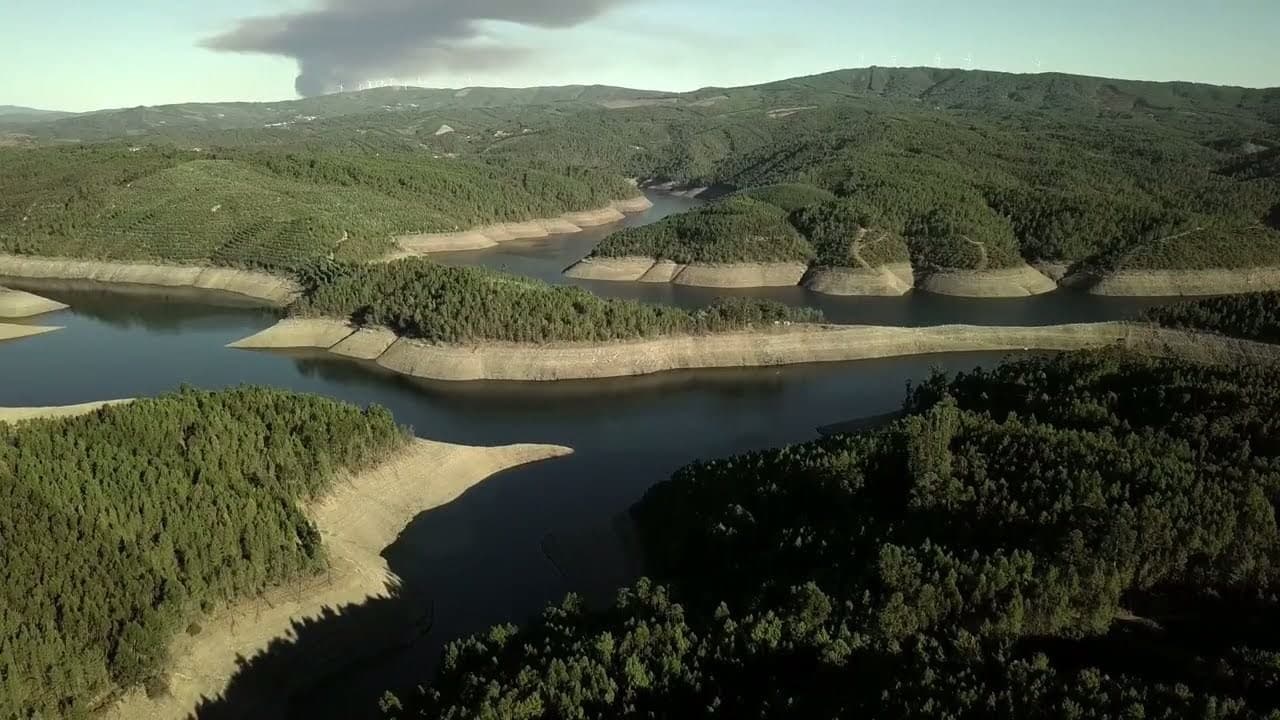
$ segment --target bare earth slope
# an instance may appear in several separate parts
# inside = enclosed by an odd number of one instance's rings
[[[1238,340],[1135,323],[1114,322],[1031,327],[974,326],[960,325],[925,327],[845,326],[831,325],[781,326],[768,330],[671,337],[603,343],[569,343],[538,345],[491,343],[461,345],[435,344],[404,338],[393,341],[375,360],[370,351],[359,356],[395,372],[419,378],[454,381],[488,380],[543,381],[633,376],[682,369],[767,366],[866,359],[949,352],[1046,350],[1061,351],[1122,345],[1147,353],[1206,359],[1280,359],[1280,346]],[[243,349],[338,348],[357,330],[338,321],[289,319],[230,346]],[[389,338],[383,331],[374,351]]]

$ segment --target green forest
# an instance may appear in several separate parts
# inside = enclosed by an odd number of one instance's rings
[[[1280,292],[1259,292],[1198,299],[1152,308],[1145,313],[1148,320],[1170,327],[1213,332],[1239,338],[1269,343],[1280,343]]]
[[[162,147],[105,145],[0,151],[0,252],[116,260],[145,260],[211,264],[288,271],[325,256],[364,262],[389,253],[396,235],[466,229],[484,224],[556,216],[567,211],[595,209],[637,192],[623,179],[580,168],[503,164],[402,153],[391,155],[273,149],[176,150]]]
[[[908,391],[903,417],[877,429],[686,467],[631,509],[650,577],[622,590],[611,607],[592,609],[572,595],[526,627],[500,626],[447,646],[436,679],[419,690],[388,693],[381,702],[386,717],[475,718],[916,718],[1272,718],[1280,711],[1277,585],[1280,556],[1275,507],[1280,489],[1280,368],[1220,367],[1142,358],[1111,351],[1019,360],[953,377],[938,375]]]
[[[1027,261],[1065,263],[1089,271],[1226,268],[1280,264],[1280,102],[1275,91],[1176,83],[1147,83],[1046,73],[1031,76],[923,68],[866,68],[753,86],[668,94],[602,87],[474,89],[463,95],[437,90],[375,90],[272,104],[182,105],[74,115],[21,127],[23,148],[0,150],[0,251],[293,267],[318,256],[359,261],[383,253],[394,234],[459,228],[593,207],[634,192],[623,178],[729,188],[790,215],[840,199],[884,223],[868,229],[873,237],[902,235],[916,270],[1001,268]],[[838,265],[840,243],[808,236],[798,224],[739,205],[648,232],[626,231],[599,253],[645,252],[717,263],[782,258]],[[743,233],[746,218],[759,228]]]
[[[149,693],[165,691],[157,683],[171,638],[213,609],[325,568],[326,558],[319,533],[305,515],[302,504],[325,493],[336,472],[367,467],[407,441],[407,435],[382,408],[363,410],[318,397],[248,387],[218,392],[185,389],[174,394],[102,409],[80,418],[0,424],[0,605],[0,718],[83,717],[118,690],[145,683]]]
[[[821,311],[792,307],[773,301],[742,298],[724,299],[702,309],[692,311],[672,306],[602,298],[577,287],[559,286],[482,268],[444,266],[422,258],[412,258],[385,264],[369,265],[326,262],[315,264],[301,272],[306,292],[290,311],[301,317],[342,317],[361,325],[384,326],[403,336],[439,342],[499,341],[524,343],[591,342],[682,334],[717,332],[795,322],[820,322]]]

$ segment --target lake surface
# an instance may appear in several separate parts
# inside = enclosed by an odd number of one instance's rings
[[[815,438],[818,427],[897,410],[907,382],[922,380],[935,368],[950,372],[995,363],[1003,354],[971,353],[778,368],[683,372],[628,379],[558,383],[435,383],[403,379],[378,369],[316,353],[294,355],[230,350],[223,346],[272,325],[278,313],[256,308],[219,307],[176,294],[133,295],[43,287],[42,292],[73,307],[32,321],[65,326],[66,330],[0,345],[0,406],[54,405],[159,394],[187,384],[211,389],[249,383],[315,393],[363,405],[381,403],[424,438],[479,445],[542,441],[574,447],[576,455],[499,475],[449,505],[419,517],[385,553],[393,570],[405,580],[399,599],[353,610],[300,633],[300,642],[245,670],[227,699],[201,709],[202,718],[239,717],[259,710],[265,693],[296,717],[361,717],[374,715],[381,690],[427,679],[444,642],[499,622],[524,620],[572,589],[597,600],[634,576],[638,566],[615,522],[645,490],[688,462]],[[1133,316],[1147,303],[1055,293],[1041,298],[973,302],[919,294],[880,300],[821,299],[831,319],[919,325],[940,322],[1040,324]],[[605,230],[545,241],[506,245],[488,252],[452,254],[448,263],[479,263],[563,283],[559,270],[588,252]],[[288,669],[322,643],[336,643],[328,628],[351,640],[355,668],[300,691]],[[708,295],[692,288],[589,282],[591,290],[618,296],[701,304]],[[656,210],[628,221],[641,223],[689,206],[688,200],[659,196]],[[789,288],[764,294],[797,303],[820,297]],[[429,634],[407,619],[430,614]],[[371,643],[378,649],[374,660],[360,654]]]

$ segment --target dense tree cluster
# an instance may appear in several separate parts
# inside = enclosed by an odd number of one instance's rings
[[[553,285],[486,269],[443,266],[420,257],[381,265],[318,263],[301,274],[308,292],[292,309],[297,315],[351,318],[357,324],[387,327],[404,336],[442,342],[500,341],[530,343],[602,341],[668,335],[736,330],[788,322],[817,322],[822,314],[811,309],[790,307],[777,302],[742,298],[723,300],[698,311],[618,299],[604,299],[579,288]]]
[[[0,548],[0,717],[81,717],[115,690],[149,681],[161,668],[172,635],[209,610],[325,567],[320,535],[305,515],[301,504],[324,493],[337,471],[371,464],[405,441],[405,435],[384,409],[364,410],[320,398],[245,387],[223,392],[189,391],[101,410],[79,418],[0,425]]]
[[[394,236],[410,233],[459,230],[490,223],[560,215],[567,211],[594,209],[637,192],[621,178],[566,165],[501,165],[473,160],[425,158],[404,153],[390,155],[255,149],[187,151],[107,145],[2,152],[0,173],[0,252],[127,260],[167,260],[286,270],[326,256],[367,261],[389,252]]]
[[[746,196],[734,196],[720,202],[689,212],[670,216],[653,224],[625,229],[611,234],[594,249],[592,255],[602,257],[638,256],[669,260],[679,263],[710,263],[808,261],[814,251],[788,221],[787,212],[772,204]]]
[[[1280,292],[1270,291],[1207,298],[1182,302],[1150,309],[1146,313],[1147,318],[1165,326],[1214,332],[1235,337],[1271,343],[1280,343]]]
[[[448,646],[436,681],[417,693],[388,694],[382,704],[389,718],[818,718],[881,717],[1268,718],[1278,711],[1280,541],[1275,510],[1280,490],[1280,370],[1270,367],[1214,367],[1106,353],[1085,353],[1019,361],[951,378],[936,376],[908,394],[906,417],[878,430],[691,466],[649,492],[632,511],[653,580],[622,590],[612,608],[592,611],[572,597],[525,629],[503,626]]]

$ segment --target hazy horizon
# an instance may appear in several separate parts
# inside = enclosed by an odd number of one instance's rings
[[[676,92],[711,86],[741,86],[853,67],[937,67],[1021,73],[1054,72],[1147,81],[1181,81],[1260,88],[1280,86],[1280,45],[1270,41],[1270,30],[1280,26],[1280,5],[1234,0],[1210,5],[1196,0],[1137,0],[1124,6],[1091,0],[1069,7],[1031,8],[1011,0],[996,0],[968,6],[936,0],[857,1],[795,0],[783,14],[765,0],[682,2],[671,0],[488,0],[463,3],[440,0],[240,0],[175,9],[159,0],[105,0],[89,8],[69,0],[18,0],[0,12],[0,35],[13,70],[0,77],[0,104],[73,112],[189,102],[278,101],[360,86],[365,80],[384,79],[425,87],[517,87],[596,84]]]

